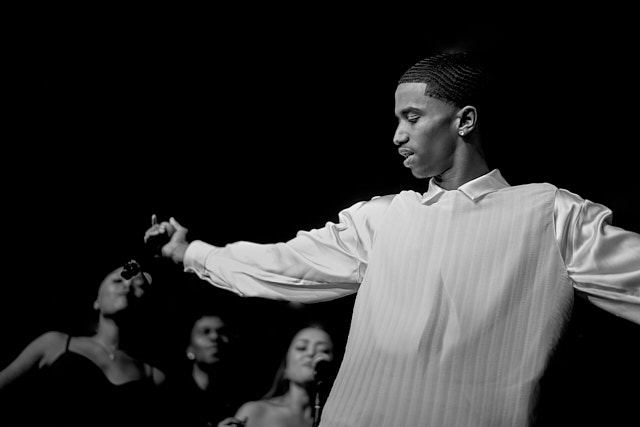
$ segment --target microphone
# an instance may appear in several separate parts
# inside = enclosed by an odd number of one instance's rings
[[[315,375],[315,381],[321,381],[327,378],[332,371],[333,365],[326,355],[319,355],[314,358],[312,362],[312,366],[314,367]]]
[[[131,259],[124,264],[122,270],[120,274],[123,279],[128,280],[140,273],[142,269],[140,264],[136,259]]]
[[[120,275],[123,279],[128,280],[137,275],[142,274],[149,285],[152,283],[152,278],[151,274],[143,270],[143,269],[139,262],[135,259],[131,259],[125,263],[121,272]]]

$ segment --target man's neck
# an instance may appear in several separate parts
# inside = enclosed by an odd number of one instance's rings
[[[460,172],[448,171],[438,176],[433,177],[436,184],[446,190],[454,190],[470,181],[488,173],[489,171],[488,167],[481,168],[465,170]]]
[[[468,146],[463,146],[455,154],[451,167],[440,174],[433,177],[436,184],[447,190],[455,190],[466,183],[483,175],[487,174],[490,170],[483,156],[477,151]]]

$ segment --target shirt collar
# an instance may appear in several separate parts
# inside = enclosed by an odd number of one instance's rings
[[[457,190],[461,192],[474,202],[478,200],[487,194],[509,186],[509,185],[500,173],[498,169],[495,169],[486,174],[467,182],[458,188]],[[423,196],[422,201],[423,204],[432,203],[436,201],[443,195],[446,190],[436,184],[434,177],[429,180],[429,187],[427,191]]]

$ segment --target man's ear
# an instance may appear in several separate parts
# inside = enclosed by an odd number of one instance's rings
[[[464,136],[468,134],[474,130],[477,124],[477,111],[475,107],[471,106],[465,106],[459,110],[458,115],[458,133],[460,136]]]

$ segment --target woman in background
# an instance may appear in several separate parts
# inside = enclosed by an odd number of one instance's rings
[[[24,397],[17,401],[17,405],[32,405],[16,413],[19,419],[7,420],[7,411],[2,419],[15,423],[39,421],[49,423],[80,424],[84,425],[103,424],[127,424],[142,425],[148,423],[156,423],[159,415],[155,406],[158,388],[165,378],[163,372],[132,354],[124,344],[123,335],[132,328],[143,306],[142,302],[152,282],[151,273],[143,271],[138,261],[132,260],[106,274],[100,285],[93,307],[99,313],[96,332],[90,336],[73,335],[57,331],[46,332],[34,340],[7,366],[0,373],[0,397],[9,396],[24,379],[32,381]]]
[[[330,387],[329,378],[322,378],[323,387],[319,387],[320,381],[316,368],[320,366],[334,361],[334,345],[332,337],[322,325],[313,323],[298,330],[292,338],[285,356],[275,376],[273,384],[268,393],[260,400],[247,402],[239,408],[236,414],[236,418],[246,420],[246,427],[278,427],[282,426],[293,427],[313,427],[320,418],[321,405],[326,397],[326,392]]]

